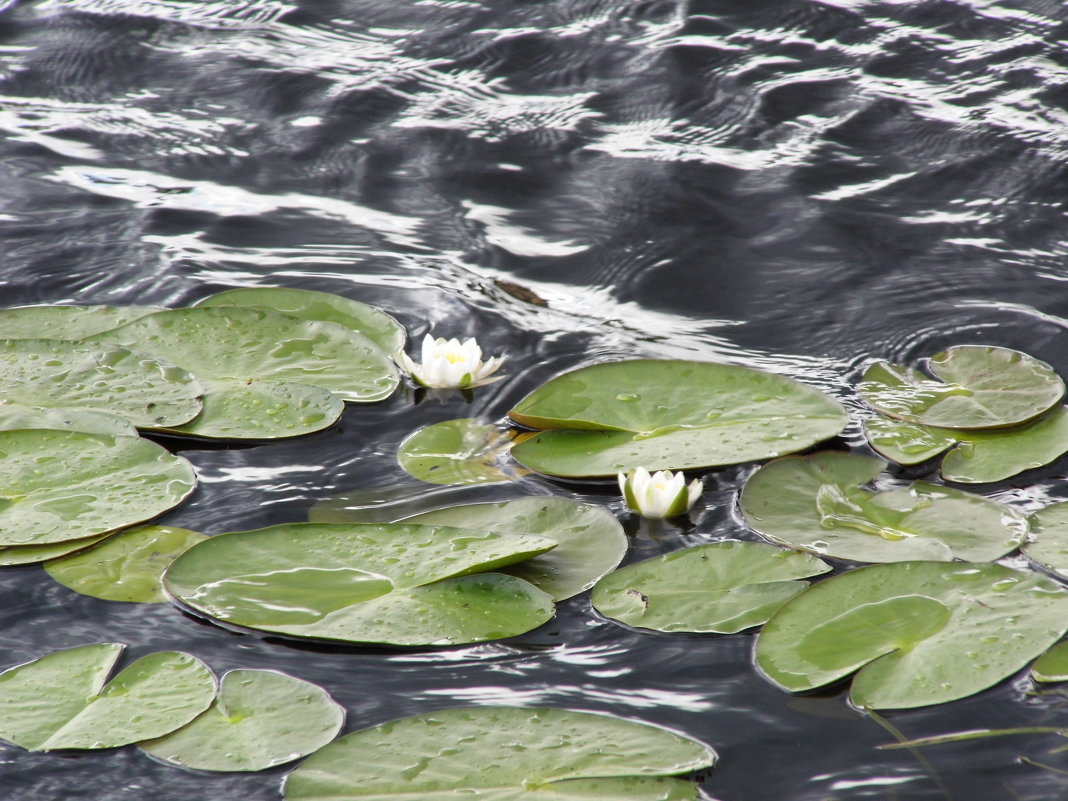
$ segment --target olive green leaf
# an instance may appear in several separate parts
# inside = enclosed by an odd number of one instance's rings
[[[19,339],[33,339],[44,338],[74,340],[86,339],[104,331],[112,329],[139,318],[162,310],[158,307],[94,305],[41,305],[0,309],[0,338]]]
[[[1028,516],[1031,539],[1022,546],[1022,552],[1030,559],[1063,578],[1068,578],[1068,501],[1062,501],[1043,508]]]
[[[505,471],[498,463],[511,445],[511,438],[496,427],[471,418],[444,421],[422,428],[407,437],[400,445],[398,451],[398,464],[410,475],[423,481],[436,484],[482,484],[515,480],[518,476]]]
[[[1068,642],[1060,642],[1052,647],[1040,656],[1033,664],[1031,670],[1031,675],[1034,680],[1040,682],[1057,682],[1068,681]]]

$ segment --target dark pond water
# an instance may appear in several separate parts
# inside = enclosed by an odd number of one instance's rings
[[[1023,349],[1068,375],[1068,271],[1064,200],[1068,192],[1068,11],[1054,0],[743,0],[292,0],[0,0],[0,300],[5,305],[78,302],[185,305],[229,286],[278,285],[325,290],[379,305],[403,321],[411,334],[475,335],[489,353],[506,353],[508,379],[475,394],[414,403],[411,393],[347,413],[339,426],[302,440],[233,449],[176,444],[201,472],[200,489],[165,522],[213,533],[305,519],[310,505],[333,494],[372,487],[419,494],[395,463],[397,442],[421,425],[457,417],[496,418],[546,378],[581,364],[639,355],[731,361],[794,376],[858,407],[850,387],[871,358],[917,359],[949,344],[988,343]],[[751,665],[752,638],[642,634],[599,619],[583,597],[563,604],[555,622],[505,644],[426,652],[304,647],[224,632],[164,606],[123,605],[75,595],[33,566],[0,572],[0,662],[10,666],[57,648],[98,641],[125,642],[133,655],[172,648],[188,649],[216,669],[269,666],[324,685],[349,710],[348,731],[430,709],[480,703],[545,704],[607,711],[676,728],[719,749],[722,763],[701,782],[703,792],[722,801],[993,801],[1068,798],[1059,739],[1035,736],[975,741],[912,752],[874,750],[894,737],[837,692],[795,699],[764,682]],[[200,776],[155,764],[133,750],[35,755],[0,745],[0,796],[7,801],[262,801],[278,798],[283,769],[245,776]],[[982,727],[1068,724],[1064,694],[1037,695],[1023,674],[965,702],[886,716],[909,738]],[[631,558],[726,537],[754,538],[735,512],[736,492],[753,466],[711,472],[691,526],[635,537]],[[1066,496],[1064,461],[982,491],[1027,511]],[[527,479],[506,494],[558,493],[623,511],[612,487]],[[548,305],[513,296],[509,282],[527,287]],[[465,498],[500,497],[500,489],[472,489]],[[865,450],[855,422],[844,444]]]

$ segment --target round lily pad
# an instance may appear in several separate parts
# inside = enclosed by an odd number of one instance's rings
[[[46,338],[72,340],[82,340],[119,326],[162,309],[155,307],[133,306],[89,305],[79,306],[41,305],[18,307],[0,310],[0,338],[20,339],[29,338]]]
[[[886,467],[883,461],[855,454],[823,451],[809,456],[787,456],[762,466],[749,478],[740,495],[740,509],[747,523],[770,541],[822,555],[864,562],[888,562],[920,559],[985,561],[996,559],[1016,549],[1027,533],[1027,521],[1013,509],[983,497],[927,482],[917,482],[897,489],[878,491],[863,487]]]
[[[0,488],[0,546],[42,545],[91,537],[148,520],[178,505],[195,488],[195,473],[188,461],[151,442],[137,437],[117,437],[56,430],[29,429],[0,432]]]
[[[411,524],[306,524],[281,525],[248,532],[234,532],[210,538],[181,554],[164,575],[164,588],[173,598],[193,610],[227,624],[300,637],[399,645],[432,645],[465,643],[513,636],[541,625],[554,614],[551,597],[519,578],[489,571],[533,557],[556,546],[554,540],[526,535],[502,535],[454,527]]]
[[[848,419],[840,404],[815,389],[783,377],[735,365],[669,360],[636,360],[588,366],[554,378],[521,400],[508,415],[519,425],[543,430],[513,447],[512,454],[523,465],[538,472],[565,477],[611,476],[642,466],[650,470],[704,468],[753,461],[802,450],[840,433]]]
[[[884,362],[875,363],[867,369],[859,386],[859,393],[869,405],[886,415],[913,423],[946,428],[995,428],[1020,424],[1049,410],[1061,400],[1065,391],[1064,383],[1049,365],[1017,351],[996,347],[965,345],[946,349],[930,358],[929,367],[935,381],[912,367]]]
[[[338,295],[310,290],[273,287],[251,287],[227,290],[199,301],[194,307],[237,306],[267,308],[301,319],[334,322],[361,333],[387,353],[392,354],[403,349],[406,338],[406,330],[396,319],[376,307]]]
[[[227,672],[222,678],[217,699],[210,708],[187,725],[161,738],[140,743],[140,748],[157,760],[187,769],[214,771],[258,771],[289,762],[318,750],[336,737],[345,719],[344,709],[334,702],[326,691],[316,685],[275,671],[239,669]]]
[[[1060,642],[1052,647],[1039,657],[1032,666],[1031,675],[1034,680],[1040,682],[1057,682],[1068,681],[1068,642]]]
[[[683,549],[624,567],[599,580],[591,596],[592,604],[601,614],[631,626],[668,632],[734,633],[763,623],[784,603],[805,589],[809,583],[796,580],[830,571],[830,566],[812,555],[752,542],[724,541]]]
[[[628,549],[628,540],[618,519],[605,509],[557,497],[530,497],[499,502],[470,504],[429,511],[404,519],[409,523],[449,525],[508,534],[530,534],[548,538],[558,545],[552,550],[501,570],[529,582],[559,601],[575,595],[589,588],[618,565]]]
[[[423,481],[436,484],[479,484],[509,481],[516,479],[497,465],[498,461],[511,445],[511,438],[494,426],[468,418],[443,421],[418,430],[406,438],[400,445],[398,451],[398,464],[410,475]]]
[[[1021,547],[1023,552],[1030,559],[1063,578],[1068,578],[1068,501],[1063,501],[1046,507],[1028,517],[1032,539]]]
[[[210,670],[196,658],[181,652],[157,652],[137,660],[104,685],[125,647],[118,643],[105,643],[77,647],[54,652],[0,674],[0,738],[32,751],[111,748],[157,737],[180,728],[209,707],[215,695],[215,680]]]
[[[169,363],[157,361],[143,354],[118,345],[100,345],[51,339],[0,339],[0,420],[3,414],[3,406],[43,407],[74,412],[99,412],[117,415],[140,427],[179,425],[190,420],[200,412],[203,387],[191,374]]]
[[[167,526],[150,525],[132,528],[109,537],[103,542],[68,556],[55,559],[44,565],[44,569],[54,580],[81,594],[108,600],[148,603],[166,602],[167,598],[162,589],[162,574],[175,558],[193,545],[205,539],[205,535],[186,529]]]
[[[1057,641],[1068,628],[1068,592],[1046,577],[1017,571],[995,564],[922,562],[906,562],[865,567],[819,582],[783,606],[760,631],[756,646],[757,667],[773,682],[795,693],[825,686],[855,673],[850,698],[858,707],[879,709],[908,708],[953,701],[976,693],[1015,673]]]
[[[549,799],[556,801],[589,801],[593,799],[626,799],[630,801],[681,801],[698,798],[695,784],[673,777],[715,765],[717,757],[712,748],[667,730],[622,718],[565,709],[494,707],[445,710],[399,720],[347,735],[314,754],[287,776],[283,788],[285,801],[344,801],[424,798]]]

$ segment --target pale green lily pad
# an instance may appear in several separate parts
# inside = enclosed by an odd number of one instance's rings
[[[64,556],[89,547],[113,535],[116,532],[108,532],[90,537],[40,545],[16,546],[0,547],[0,567],[13,566],[37,563]]]
[[[955,558],[972,561],[992,561],[1016,549],[1027,533],[1027,521],[1013,509],[977,495],[925,482],[916,482],[901,488],[877,492],[863,487],[885,469],[885,462],[856,454],[823,451],[809,456],[787,456],[764,465],[749,478],[740,495],[740,509],[748,525],[773,542],[822,555],[864,562],[889,562],[921,559],[945,561]]]
[[[1061,400],[1065,391],[1064,383],[1049,365],[1017,351],[996,347],[966,345],[948,348],[930,358],[929,368],[936,381],[908,366],[882,362],[871,365],[866,371],[858,388],[860,394],[869,405],[886,415],[906,421],[935,427],[973,429],[1012,426],[1028,421],[1049,410]]]
[[[1032,539],[1022,546],[1022,552],[1030,559],[1063,578],[1068,578],[1068,501],[1063,501],[1043,508],[1028,517]]]
[[[427,512],[403,519],[408,523],[450,525],[499,533],[539,535],[558,544],[553,550],[501,570],[529,582],[559,601],[573,596],[589,588],[618,565],[628,549],[628,539],[618,519],[605,509],[556,497],[529,497],[500,502],[462,505]]]
[[[1017,672],[1061,638],[1068,626],[1068,592],[1048,578],[992,564],[926,562],[906,562],[865,567],[819,582],[783,606],[760,631],[755,650],[758,668],[774,683],[795,693],[829,685],[857,671],[849,694],[853,703],[862,708],[886,709],[909,708],[953,701],[976,693]]]
[[[448,485],[482,484],[516,480],[518,476],[507,472],[498,464],[511,445],[511,438],[494,426],[471,418],[464,418],[436,423],[418,430],[403,440],[398,449],[398,463],[409,475],[429,483]]]
[[[311,290],[270,287],[252,287],[227,290],[197,302],[194,307],[237,306],[267,308],[304,320],[334,322],[361,333],[387,353],[392,354],[403,349],[406,338],[406,330],[396,319],[376,307],[333,294]]]
[[[206,539],[205,535],[187,529],[168,526],[149,525],[132,528],[108,537],[103,543],[80,551],[73,555],[55,559],[44,565],[44,569],[54,580],[81,594],[108,600],[147,603],[167,602],[167,598],[162,589],[162,574],[175,558],[195,544]]]
[[[521,400],[508,415],[520,425],[544,430],[512,447],[512,455],[522,464],[534,471],[564,477],[610,476],[642,466],[650,470],[699,468],[742,463],[799,451],[839,434],[849,419],[840,404],[815,389],[783,377],[735,365],[669,360],[636,360],[587,366],[553,379]]]
[[[900,464],[909,465],[920,463],[948,451],[941,464],[940,473],[943,480],[961,483],[986,483],[999,481],[1029,470],[1047,465],[1068,452],[1068,407],[1060,406],[1034,420],[1011,428],[972,430],[935,428],[882,417],[865,421],[865,434],[871,447],[881,455]]]
[[[808,587],[808,582],[797,580],[830,571],[831,567],[813,555],[757,543],[734,541],[725,541],[687,548],[623,567],[600,580],[591,595],[592,604],[601,614],[631,626],[668,632],[735,633],[764,623],[781,605]]]
[[[603,801],[679,801],[698,798],[694,783],[673,777],[713,766],[718,757],[710,747],[670,731],[632,720],[565,709],[497,707],[441,710],[399,720],[345,736],[318,751],[287,776],[282,790],[286,801],[348,801],[465,798],[490,800]]]
[[[149,520],[181,503],[193,490],[197,478],[188,461],[151,442],[137,437],[117,437],[55,430],[29,429],[0,432],[0,483],[0,546],[41,545],[90,537]]]
[[[157,652],[137,660],[104,685],[125,647],[113,642],[60,650],[0,674],[0,738],[32,751],[110,748],[158,737],[182,727],[210,706],[215,695],[215,680],[210,670],[196,658],[181,652]]]
[[[1049,649],[1036,660],[1031,669],[1031,677],[1038,682],[1059,682],[1068,681],[1068,642],[1060,642]]]
[[[116,436],[138,436],[137,430],[129,420],[116,415],[102,412],[47,408],[0,402],[0,430],[12,430],[28,428],[43,428],[67,430]]]
[[[0,396],[4,403],[22,407],[42,407],[80,412],[100,412],[119,416],[139,427],[154,427],[183,424],[200,413],[203,387],[191,374],[167,362],[160,362],[142,353],[114,344],[102,345],[54,339],[2,339],[0,343]],[[40,424],[31,427],[46,427]]]
[[[0,338],[23,339],[50,338],[54,339],[77,340],[85,339],[161,310],[156,307],[131,306],[91,305],[79,306],[41,305],[18,307],[0,310]]]
[[[183,728],[161,738],[140,743],[139,747],[157,760],[186,769],[212,771],[258,771],[289,762],[318,750],[336,738],[344,722],[345,711],[319,686],[276,671],[239,669],[227,672],[222,678],[217,699],[209,709]]]
[[[552,598],[521,579],[489,571],[531,558],[556,546],[554,540],[526,535],[500,535],[454,527],[408,524],[297,524],[215,536],[187,550],[164,574],[165,589],[173,598],[195,611],[228,624],[299,637],[399,645],[435,645],[465,643],[512,636],[530,630],[553,616]]]

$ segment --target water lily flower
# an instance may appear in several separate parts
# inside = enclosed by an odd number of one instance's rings
[[[644,517],[651,519],[660,519],[673,517],[683,514],[693,506],[703,490],[703,482],[695,478],[687,487],[682,471],[674,474],[670,470],[659,471],[651,475],[645,467],[639,467],[626,474],[618,473],[618,482],[628,507]]]
[[[483,362],[481,349],[474,338],[468,338],[462,343],[457,339],[434,338],[428,333],[422,342],[421,362],[417,364],[405,352],[400,352],[397,357],[402,368],[420,385],[431,388],[450,389],[464,389],[481,386],[498,380],[504,376],[489,377],[500,368],[504,360],[501,356],[493,357]]]

